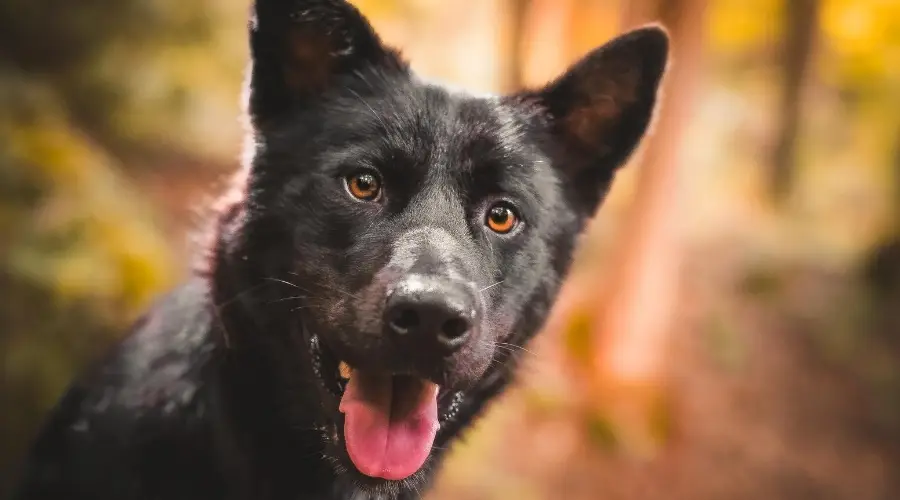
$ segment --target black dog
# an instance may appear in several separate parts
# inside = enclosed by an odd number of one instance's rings
[[[156,305],[98,369],[70,388],[34,446],[18,495],[18,499],[314,499],[415,498],[427,486],[445,450],[510,380],[515,358],[506,347],[524,345],[542,326],[570,264],[576,240],[650,122],[668,53],[668,37],[659,27],[632,31],[589,54],[548,87],[509,96],[484,98],[453,92],[417,79],[396,52],[385,47],[356,8],[340,0],[257,0],[249,32],[253,64],[249,74],[248,114],[252,130],[251,153],[237,197],[220,211],[205,270]]]

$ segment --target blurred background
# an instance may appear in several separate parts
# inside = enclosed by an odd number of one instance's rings
[[[545,83],[582,54],[628,28],[656,20],[666,25],[675,39],[675,53],[654,132],[624,172],[585,241],[555,314],[541,339],[522,353],[525,364],[516,387],[501,398],[454,451],[429,499],[900,499],[900,2],[887,0],[356,0],[386,40],[402,49],[420,73],[456,85],[497,92]],[[242,135],[239,94],[247,55],[245,28],[249,0],[1,0],[0,13],[0,497],[8,489],[21,456],[41,421],[72,376],[113,342],[144,307],[187,273],[209,202],[238,167]]]

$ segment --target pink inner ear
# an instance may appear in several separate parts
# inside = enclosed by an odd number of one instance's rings
[[[302,93],[315,91],[325,87],[334,62],[331,55],[333,51],[331,41],[328,36],[302,27],[294,27],[287,36],[287,57],[284,66],[284,72],[285,84],[292,90]]]
[[[610,133],[620,119],[624,110],[636,101],[640,75],[638,69],[630,67],[617,68],[615,64],[597,66],[590,75],[582,75],[582,80],[573,86],[581,94],[581,98],[565,118],[567,133],[571,139],[582,145],[596,149],[601,154],[605,154],[611,149],[611,145],[601,142],[604,136]]]
[[[583,145],[600,146],[604,149],[608,149],[607,145],[598,143],[614,124],[622,109],[610,95],[597,95],[571,112],[566,119],[566,129],[571,138]]]

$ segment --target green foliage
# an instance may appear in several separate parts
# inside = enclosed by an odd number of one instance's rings
[[[649,434],[651,438],[657,446],[662,446],[669,442],[673,437],[675,426],[672,403],[669,397],[664,393],[661,392],[652,399],[648,413],[648,424]]]
[[[754,297],[765,299],[772,299],[777,298],[777,295],[783,285],[782,278],[777,269],[772,269],[762,266],[757,265],[749,269],[739,284],[739,288],[741,293]]]
[[[594,315],[584,309],[584,307],[574,307],[571,313],[563,333],[566,350],[569,358],[579,363],[585,368],[591,367],[594,354],[593,349],[594,345],[592,327],[594,319]]]
[[[617,431],[614,423],[605,415],[597,413],[592,413],[586,422],[587,434],[593,445],[604,451],[611,452],[616,451],[620,445]]]
[[[611,396],[614,400],[618,397],[623,398],[610,406],[604,403],[586,413],[584,422],[587,437],[598,450],[607,453],[620,453],[638,456],[650,456],[667,443],[672,437],[674,425],[670,399],[660,391],[654,390],[645,393],[639,390],[626,395],[622,394]],[[634,404],[640,411],[631,411],[620,413],[615,410],[617,404],[629,405]],[[624,415],[630,416],[627,420]]]
[[[122,171],[153,162],[131,160],[169,151],[190,150],[195,157],[233,158],[239,146],[238,96],[245,51],[246,6],[242,2],[106,1],[52,2],[48,0],[11,0],[0,5],[0,156],[0,297],[0,407],[11,410],[0,413],[0,497],[9,484],[17,461],[46,412],[75,373],[113,341],[156,295],[173,284],[176,274],[170,242],[165,240],[140,190],[130,184]]]
[[[98,354],[149,301],[152,296],[170,284],[174,276],[169,247],[154,226],[146,208],[117,171],[117,165],[71,124],[48,88],[30,84],[28,80],[8,76],[0,80],[7,91],[0,105],[7,112],[0,117],[0,232],[5,236],[0,243],[0,294],[5,298],[0,307],[0,364],[0,407],[17,409],[0,414],[0,442],[4,443],[0,457],[0,470],[11,471],[10,466],[30,440],[36,424],[87,359]]]
[[[710,324],[703,332],[704,339],[710,358],[723,369],[732,372],[737,372],[746,366],[747,348],[742,337],[738,331],[735,320],[720,312],[712,314],[709,320]]]
[[[247,50],[245,33],[247,6],[242,2],[164,0],[152,2],[137,0],[110,2],[99,0],[60,3],[49,0],[11,0],[0,5],[0,44],[4,66],[37,78],[64,102],[69,116],[96,141],[120,154],[165,148],[187,150],[207,156],[230,158],[237,154],[241,131],[238,119],[241,76]]]
[[[732,56],[739,55],[774,42],[782,35],[778,23],[774,22],[781,14],[782,2],[778,0],[758,0],[751,2],[740,0],[717,0],[710,3],[710,12],[709,35],[711,47],[715,50]]]
[[[841,0],[826,0],[821,25],[828,49],[835,56],[828,59],[828,69],[833,70],[835,79],[847,86],[862,87],[868,91],[874,91],[889,82],[900,83],[900,3],[893,0],[871,0],[863,1]]]

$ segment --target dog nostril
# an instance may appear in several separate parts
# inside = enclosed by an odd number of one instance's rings
[[[391,327],[398,333],[404,334],[418,327],[420,322],[418,313],[412,309],[404,309],[397,314],[396,314],[390,322]]]
[[[441,331],[444,337],[450,340],[456,339],[466,334],[470,327],[469,322],[461,318],[453,318],[446,321],[443,325]]]

